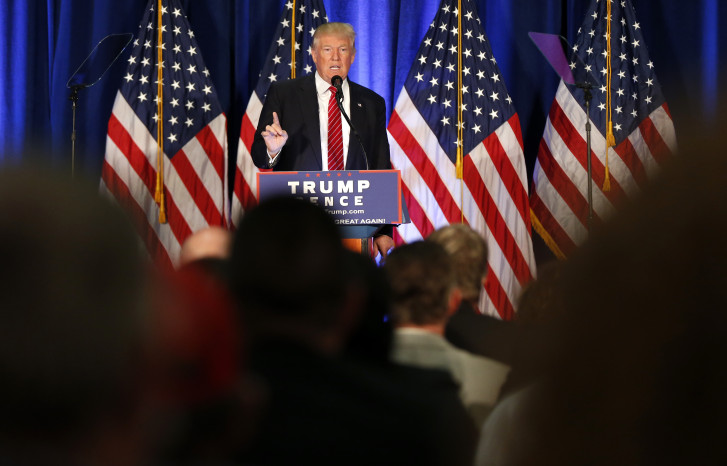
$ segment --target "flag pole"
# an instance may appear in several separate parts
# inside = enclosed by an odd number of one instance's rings
[[[588,207],[587,228],[589,232],[591,231],[593,222],[593,202],[592,195],[593,189],[592,185],[593,181],[592,176],[591,136],[590,104],[592,98],[591,87],[590,85],[583,86],[584,92],[586,115],[586,142],[587,164],[588,184],[587,193]]]
[[[163,50],[162,46],[163,42],[162,25],[162,0],[158,0],[157,5],[157,33],[158,31],[157,40],[157,107],[157,172],[155,196],[155,200],[159,207],[159,223],[167,223],[165,208],[164,193],[164,171],[163,116]]]
[[[457,38],[458,42],[457,51],[457,58],[458,62],[457,71],[458,100],[457,107],[457,136],[456,169],[456,178],[460,180],[460,205],[461,217],[460,222],[464,224],[464,210],[463,205],[464,201],[463,160],[463,119],[462,106],[463,102],[462,81],[462,23],[461,18],[462,4],[461,0],[458,0],[458,13],[457,17],[458,23]]]
[[[296,66],[295,53],[296,37],[295,33],[296,29],[295,20],[296,4],[296,0],[292,0],[292,10],[291,33],[291,79],[296,79]]]
[[[607,26],[607,84],[607,114],[608,118],[607,125],[606,143],[605,164],[605,173],[603,187],[603,191],[610,191],[609,169],[608,164],[609,148],[615,146],[615,139],[613,131],[612,110],[612,94],[611,90],[612,78],[612,64],[611,35],[612,13],[611,3],[607,1],[607,16],[606,20]]]

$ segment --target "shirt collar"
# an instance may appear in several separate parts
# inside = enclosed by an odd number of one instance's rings
[[[319,96],[324,94],[329,91],[331,84],[327,83],[316,71],[315,74],[315,82],[317,93]],[[347,78],[343,80],[341,87],[345,94],[348,89],[348,80]]]

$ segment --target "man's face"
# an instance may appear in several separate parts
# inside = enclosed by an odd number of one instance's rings
[[[331,83],[332,77],[337,75],[344,79],[346,78],[350,67],[354,61],[355,55],[352,45],[345,36],[333,35],[320,35],[318,39],[316,46],[312,51],[312,57],[317,69],[318,74],[327,82]]]

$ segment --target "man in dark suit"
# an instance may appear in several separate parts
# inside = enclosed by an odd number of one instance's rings
[[[348,23],[324,23],[315,31],[311,53],[316,67],[316,73],[292,80],[272,84],[264,103],[251,152],[255,165],[261,168],[272,168],[276,171],[313,171],[339,169],[356,170],[391,169],[389,146],[386,131],[386,111],[384,99],[372,91],[347,79],[347,75],[355,57],[355,32]],[[329,153],[329,138],[329,105],[336,94],[331,81],[334,76],[340,76],[342,80],[340,87],[343,94],[343,106],[360,138],[360,143],[345,119],[341,119],[342,154],[343,160],[339,166],[333,152]],[[381,252],[383,257],[393,245],[390,229],[374,239],[374,254]]]

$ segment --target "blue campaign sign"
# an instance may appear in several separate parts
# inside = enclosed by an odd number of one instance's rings
[[[402,224],[402,204],[400,172],[396,170],[371,170],[369,171],[334,171],[262,172],[258,173],[258,199],[262,201],[273,197],[292,196],[308,200],[325,209],[341,225],[361,225]]]

